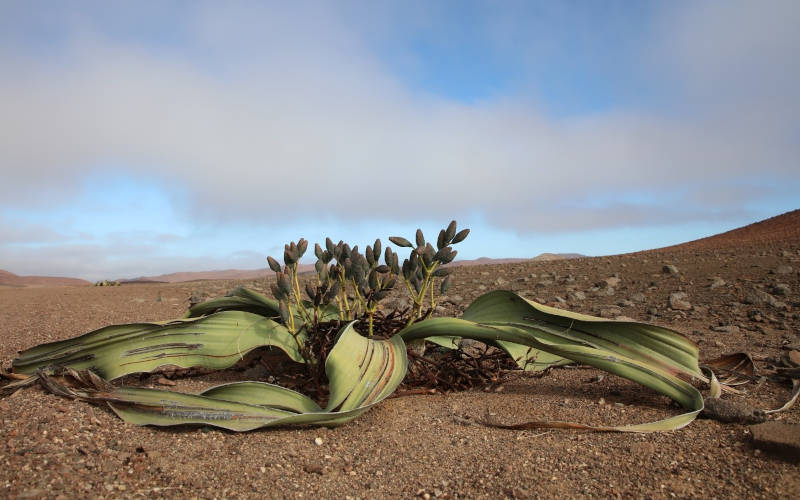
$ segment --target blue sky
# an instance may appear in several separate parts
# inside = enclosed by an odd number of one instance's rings
[[[190,270],[263,267],[265,254],[279,255],[285,242],[303,237],[313,242],[329,236],[362,245],[394,234],[410,236],[419,225],[432,237],[454,217],[473,234],[459,249],[461,257],[530,257],[546,251],[604,255],[658,247],[709,235],[798,208],[800,181],[800,57],[800,8],[795,1],[577,2],[166,2],[0,2],[0,174],[0,268],[24,275],[39,274],[108,279]]]

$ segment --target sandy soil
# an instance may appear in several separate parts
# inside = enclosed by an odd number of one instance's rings
[[[156,429],[127,425],[106,408],[70,401],[31,387],[0,399],[0,497],[146,497],[391,498],[428,497],[443,498],[616,497],[800,498],[800,467],[752,447],[748,426],[700,419],[680,431],[646,435],[600,434],[565,431],[509,431],[472,424],[488,412],[506,424],[541,418],[612,424],[648,421],[681,412],[668,400],[625,380],[590,369],[561,368],[539,378],[511,373],[498,392],[480,391],[391,398],[356,421],[338,428],[277,429],[239,434],[207,428]],[[477,296],[491,289],[511,289],[529,298],[596,315],[625,316],[674,328],[700,344],[703,358],[743,350],[754,354],[761,368],[788,348],[800,344],[800,239],[795,229],[776,241],[752,236],[735,246],[708,244],[620,256],[459,268],[442,314],[457,314]],[[99,288],[84,287],[0,289],[0,362],[7,367],[17,351],[45,341],[65,338],[112,323],[167,319],[181,316],[191,295],[218,296],[240,283],[264,290],[264,280],[244,282],[217,281]],[[788,386],[766,383],[740,399],[758,408],[776,408],[789,396]],[[177,389],[198,389],[237,373],[178,380]],[[682,290],[692,309],[678,310],[669,307],[669,295]],[[800,423],[800,408],[776,416],[782,422]],[[677,275],[662,271],[667,263],[677,267]]]

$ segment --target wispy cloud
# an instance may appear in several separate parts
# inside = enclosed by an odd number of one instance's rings
[[[174,206],[192,220],[283,222],[319,217],[406,221],[478,213],[496,227],[525,234],[658,224],[733,216],[748,210],[726,195],[757,173],[778,183],[798,185],[800,78],[800,10],[793,1],[760,2],[679,2],[647,7],[571,8],[523,3],[501,10],[479,3],[444,7],[387,3],[378,5],[313,3],[265,5],[245,3],[155,4],[41,9],[22,3],[4,3],[0,28],[0,105],[6,118],[0,122],[0,207],[44,207],[74,197],[85,178],[114,167],[179,188],[187,203]],[[499,77],[469,72],[469,60],[458,67],[490,91],[463,86],[432,70],[432,61],[456,57],[476,59],[476,68],[491,68]],[[662,194],[644,203],[621,201],[642,192]],[[581,203],[599,195],[610,202],[602,208]],[[708,191],[708,199],[684,195],[700,188]],[[748,207],[769,199],[751,194]],[[717,210],[709,210],[707,199],[719,200]],[[673,199],[684,196],[677,213]]]
[[[0,214],[0,245],[38,244],[45,243],[63,242],[69,240],[69,237],[56,231],[45,225],[37,224],[31,224],[5,217]]]

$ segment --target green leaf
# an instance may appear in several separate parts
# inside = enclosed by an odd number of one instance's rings
[[[114,387],[102,381],[86,388],[76,389],[60,385],[43,373],[39,375],[54,392],[96,402],[105,401],[125,421],[139,425],[154,425],[163,426],[193,424],[203,424],[238,431],[246,431],[262,427],[296,424],[337,425],[352,420],[391,394],[404,378],[407,368],[405,345],[399,337],[388,340],[372,340],[360,336],[350,322],[339,334],[335,345],[326,360],[326,373],[330,382],[331,392],[327,408],[323,410],[308,397],[291,390],[260,382],[241,382],[217,386],[197,395],[155,389]],[[91,377],[74,377],[86,380],[96,380]]]
[[[264,295],[249,289],[242,287],[238,287],[225,296],[194,305],[190,308],[185,317],[188,318],[194,318],[225,310],[237,310],[250,312],[264,316],[277,318],[279,315],[279,305],[277,300],[269,298]]]
[[[533,348],[533,347],[500,340],[497,340],[492,343],[502,349],[515,361],[520,368],[527,371],[536,372],[541,371],[554,366],[560,366],[572,363],[572,361],[563,357]]]
[[[408,368],[408,359],[406,355],[406,346],[400,337],[395,336],[388,340],[374,340],[365,338],[358,334],[351,323],[342,330],[325,364],[325,372],[330,382],[330,396],[328,400],[328,411],[341,405],[340,410],[349,410],[375,403],[389,396],[402,381]]]
[[[698,347],[677,332],[643,323],[611,321],[544,306],[527,300],[511,292],[497,291],[478,298],[465,312],[462,319],[448,318],[433,318],[413,324],[399,333],[406,341],[433,336],[449,335],[475,339],[500,345],[512,354],[520,349],[504,343],[526,346],[553,356],[550,364],[562,363],[562,359],[584,363],[635,381],[671,398],[691,411],[687,413],[649,424],[632,425],[597,429],[636,432],[676,429],[690,423],[703,408],[703,399],[698,390],[680,377],[707,380],[698,367]]]
[[[242,311],[224,311],[197,319],[186,319],[160,323],[149,323],[109,326],[72,339],[40,345],[25,351],[12,362],[16,372],[31,374],[40,368],[52,365],[62,366],[80,370],[91,369],[108,381],[131,373],[150,372],[162,366],[175,366],[186,368],[198,366],[213,369],[223,369],[232,366],[251,350],[263,346],[275,346],[281,349],[297,362],[303,362],[295,340],[284,326],[260,315]]]

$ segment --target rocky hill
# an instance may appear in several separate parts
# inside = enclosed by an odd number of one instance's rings
[[[18,287],[35,286],[83,286],[91,284],[88,281],[75,278],[40,276],[20,276],[5,270],[0,270],[0,286]]]

